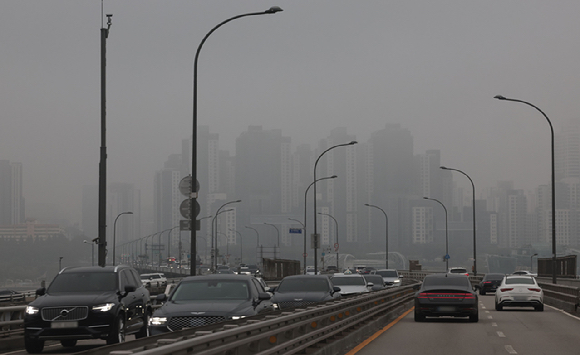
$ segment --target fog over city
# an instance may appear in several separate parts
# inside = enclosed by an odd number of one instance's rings
[[[56,218],[80,223],[82,185],[97,185],[100,141],[100,28],[107,25],[105,14],[113,14],[107,46],[107,116],[108,182],[132,182],[141,192],[143,209],[152,210],[154,171],[161,169],[169,154],[181,154],[181,141],[191,136],[193,58],[204,35],[222,21],[236,15],[281,6],[283,13],[239,19],[216,31],[205,44],[199,58],[198,97],[198,123],[219,134],[220,148],[235,155],[235,139],[251,125],[262,126],[264,130],[281,129],[283,136],[291,137],[293,147],[306,143],[313,147],[335,127],[344,127],[362,143],[388,123],[398,123],[413,134],[415,155],[430,149],[441,150],[441,164],[468,172],[479,190],[494,186],[497,181],[513,180],[515,188],[528,190],[550,182],[550,129],[544,117],[530,106],[493,99],[498,94],[531,102],[542,109],[551,120],[557,134],[569,120],[579,120],[580,104],[580,47],[578,42],[580,2],[576,1],[356,1],[275,1],[191,0],[149,1],[5,0],[0,3],[0,102],[1,108],[0,159],[22,163],[26,217]],[[453,179],[468,189],[468,181],[457,175]]]

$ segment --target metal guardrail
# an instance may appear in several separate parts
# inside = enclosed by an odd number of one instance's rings
[[[21,306],[14,306],[0,307],[0,336],[8,336],[13,335],[22,331],[24,320],[24,313],[26,308],[25,304]]]
[[[273,313],[263,316],[257,316],[246,319],[225,322],[211,326],[187,329],[179,332],[169,333],[87,351],[82,354],[100,355],[109,354],[113,355],[130,354],[155,355],[174,354],[235,354],[239,355],[262,354],[295,354],[315,345],[350,331],[361,324],[386,314],[392,310],[412,300],[414,293],[411,285],[398,287],[353,297],[345,298],[306,308]]]

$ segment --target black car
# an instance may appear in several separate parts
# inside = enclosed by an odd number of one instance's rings
[[[150,321],[149,328],[152,335],[189,328],[212,324],[232,319],[238,319],[263,313],[273,311],[274,307],[270,301],[271,295],[265,291],[263,286],[255,277],[248,275],[226,274],[214,274],[202,276],[193,276],[185,278],[177,285],[168,298],[164,293],[157,296],[157,301],[165,302],[160,308],[155,311]]]
[[[379,291],[387,288],[387,286],[385,282],[384,281],[382,276],[375,274],[371,274],[373,275],[363,275],[363,276],[367,282],[368,283],[372,283],[373,285],[371,289],[371,291]]]
[[[479,291],[479,295],[486,295],[486,292],[495,292],[501,283],[505,275],[500,273],[491,273],[485,275],[481,282],[476,287]]]
[[[443,316],[462,317],[469,317],[470,322],[478,322],[478,296],[473,290],[468,277],[464,275],[442,274],[432,274],[425,277],[421,286],[417,286],[418,291],[415,295],[415,301],[414,320],[417,322],[424,321],[426,317],[439,317]]]
[[[333,285],[329,278],[324,275],[296,275],[284,277],[278,286],[272,290],[273,294],[272,301],[278,309],[290,309],[300,307],[304,307],[318,303],[323,302],[341,297],[340,288]]]
[[[72,267],[61,270],[51,283],[48,289],[40,288],[36,292],[39,297],[27,306],[24,322],[24,337],[26,350],[30,353],[42,352],[45,340],[59,340],[64,347],[74,347],[79,339],[104,339],[109,344],[123,342],[126,335],[133,334],[138,338],[148,336],[148,320],[152,310],[149,291],[143,286],[137,271],[128,265],[101,267]]]

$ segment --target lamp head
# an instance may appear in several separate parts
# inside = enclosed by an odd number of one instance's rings
[[[331,175],[333,176],[329,177],[333,179],[339,177],[336,175]]]
[[[446,170],[450,170],[448,168],[444,166],[440,166],[440,169]]]
[[[506,97],[505,97],[501,95],[497,95],[493,97],[496,99],[502,100],[506,100]]]
[[[352,145],[359,143],[356,141],[352,141],[347,144]]]
[[[425,199],[429,199],[431,198],[425,197],[422,198]]]
[[[371,206],[367,203],[363,204],[366,206],[370,206],[369,207]]]
[[[265,11],[265,13],[272,13],[272,14],[274,13],[283,11],[283,9],[282,9],[278,6],[272,6],[271,8]]]
[[[539,255],[536,253],[532,255],[532,257],[535,256]]]

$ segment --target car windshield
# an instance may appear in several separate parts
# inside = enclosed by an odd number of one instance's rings
[[[451,277],[426,277],[423,282],[423,286],[458,286],[465,287],[469,286],[469,280],[465,277],[449,276]]]
[[[364,276],[367,282],[371,282],[375,285],[381,285],[383,284],[383,280],[381,276],[375,275],[372,276]]]
[[[244,300],[249,298],[249,293],[247,281],[225,280],[206,280],[204,281],[198,281],[184,282],[178,285],[171,298],[172,301],[186,301],[209,300]]]
[[[535,285],[535,283],[533,279],[529,277],[517,277],[515,278],[507,278],[505,283],[508,284],[526,284]]]
[[[287,278],[282,281],[277,289],[277,292],[329,292],[330,290],[328,282],[324,279],[312,278]]]
[[[378,271],[375,273],[383,277],[398,277],[398,275],[396,271],[392,270],[384,270],[382,271]]]
[[[362,276],[360,277],[333,277],[331,280],[335,286],[357,286],[362,285],[362,286],[366,285],[365,280]]]
[[[504,276],[503,274],[498,274],[496,275],[486,275],[484,278],[484,280],[502,280]]]
[[[71,293],[76,292],[81,293],[85,292],[87,293],[113,291],[117,291],[117,274],[110,272],[84,272],[74,273],[64,273],[57,276],[50,285],[47,291],[49,293]]]

